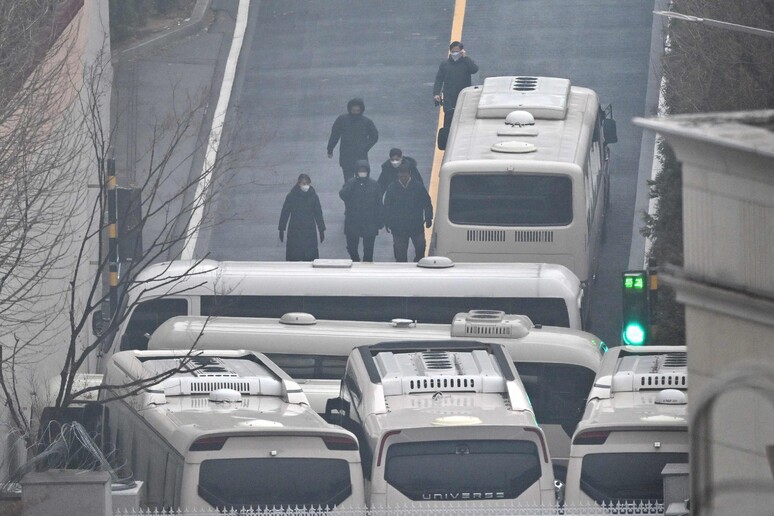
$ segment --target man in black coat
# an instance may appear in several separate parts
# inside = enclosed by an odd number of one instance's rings
[[[443,101],[444,121],[444,129],[448,132],[451,124],[459,93],[466,87],[471,86],[471,75],[477,73],[479,69],[478,65],[467,55],[462,42],[455,41],[450,44],[450,56],[440,64],[434,84],[433,93],[436,103]],[[440,96],[443,91],[443,98]]]
[[[363,100],[358,98],[352,98],[347,105],[347,114],[341,115],[334,121],[327,146],[327,152],[328,158],[332,158],[334,149],[340,140],[339,155],[339,161],[343,174],[345,183],[355,175],[355,165],[358,160],[368,160],[368,152],[378,140],[378,132],[373,122],[363,115],[365,108]]]
[[[424,186],[422,177],[418,170],[416,161],[412,158],[408,156],[403,156],[402,150],[398,148],[392,148],[389,153],[389,159],[382,164],[380,176],[377,180],[383,193],[386,191],[390,184],[397,180],[398,167],[405,163],[410,167],[412,181],[418,182]]]
[[[411,176],[410,167],[406,164],[402,164],[398,169],[398,180],[390,184],[385,194],[384,199],[385,227],[393,236],[394,257],[397,262],[406,262],[409,239],[412,243],[415,251],[415,261],[419,261],[424,256],[426,243],[423,225],[428,228],[432,226],[433,212],[431,200],[423,184],[413,180]]]
[[[287,195],[282,208],[278,229],[280,242],[284,240],[285,229],[287,228],[286,261],[311,261],[319,258],[317,239],[319,231],[319,242],[324,242],[325,225],[319,199],[314,189],[311,185],[311,178],[306,174],[300,174],[296,184]]]
[[[375,239],[382,224],[382,195],[378,183],[369,177],[370,167],[367,161],[358,160],[355,167],[355,176],[347,181],[339,192],[340,198],[345,202],[345,224],[344,229],[347,242],[347,250],[352,260],[356,262],[360,260],[358,251],[359,241],[362,236],[363,242],[363,262],[372,262]]]

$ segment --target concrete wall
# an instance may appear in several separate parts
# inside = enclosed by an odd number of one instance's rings
[[[720,389],[721,394],[708,404],[709,409],[699,411],[697,403],[707,398],[709,389],[716,387],[729,372],[749,370],[752,364],[774,373],[774,195],[774,111],[745,113],[680,116],[658,120],[638,120],[638,124],[661,131],[683,165],[684,268],[661,276],[676,289],[678,300],[686,305],[686,327],[690,381],[689,408],[693,419],[700,413],[708,418],[707,427],[697,424],[690,430],[698,453],[691,457],[692,496],[697,514],[768,514],[774,502],[774,471],[770,468],[766,450],[774,441],[774,391],[765,395],[751,391],[737,379]]]
[[[52,170],[47,187],[50,191],[40,209],[46,211],[47,225],[38,228],[37,239],[60,256],[56,267],[46,273],[29,293],[29,298],[36,300],[26,309],[34,316],[31,324],[21,324],[11,332],[6,327],[0,337],[0,343],[6,351],[12,348],[14,335],[29,346],[20,357],[16,378],[19,390],[19,398],[26,415],[34,414],[49,401],[46,383],[61,367],[70,337],[68,317],[70,286],[92,205],[98,191],[89,185],[96,182],[96,161],[83,115],[84,86],[90,82],[86,76],[96,62],[110,58],[108,2],[100,0],[85,0],[83,5],[54,48],[60,49],[39,66],[45,67],[58,60],[66,59],[67,65],[61,68],[58,89],[62,89],[56,107],[61,110],[51,126],[44,129],[60,136],[62,144],[71,148],[75,158],[63,166],[66,170]],[[4,477],[7,465],[24,459],[13,447],[13,429],[5,408],[0,417],[0,472]],[[76,289],[76,312],[82,304],[93,270],[94,246],[88,246],[82,259]],[[109,129],[109,96],[112,71],[108,62],[99,87],[104,100],[100,108],[100,118],[105,129]],[[87,344],[91,336],[88,327],[77,340],[79,346]],[[21,270],[16,273],[20,278],[36,272],[32,263],[29,271]]]

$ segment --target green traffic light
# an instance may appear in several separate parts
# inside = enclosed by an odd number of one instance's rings
[[[644,345],[646,335],[643,326],[638,323],[632,322],[627,324],[624,330],[623,335],[623,339],[626,345]]]

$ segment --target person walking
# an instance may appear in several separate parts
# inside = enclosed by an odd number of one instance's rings
[[[298,176],[297,182],[286,197],[282,209],[278,227],[280,241],[284,241],[285,231],[287,227],[286,261],[310,261],[319,258],[317,239],[319,234],[319,243],[323,242],[325,237],[324,233],[326,229],[319,198],[311,184],[311,180],[308,175],[303,173]]]
[[[479,66],[467,55],[463,45],[460,41],[453,41],[449,48],[449,57],[440,64],[436,77],[433,89],[433,94],[436,104],[443,103],[444,121],[442,132],[438,136],[439,149],[445,148],[446,139],[451,124],[459,93],[466,87],[471,86],[471,76],[479,71]]]
[[[394,255],[396,262],[407,262],[407,255],[409,240],[413,243],[415,254],[414,261],[419,261],[425,254],[426,243],[423,225],[427,228],[431,228],[433,217],[433,211],[431,199],[424,185],[413,179],[409,164],[401,164],[398,168],[397,180],[388,187],[384,197],[385,228],[392,233]]]
[[[365,108],[363,100],[359,98],[352,98],[347,105],[347,114],[340,115],[333,123],[327,147],[328,158],[332,158],[334,149],[340,140],[339,155],[339,161],[345,182],[354,176],[356,161],[361,160],[368,161],[368,152],[378,140],[378,132],[373,122],[363,115]]]
[[[398,148],[392,148],[389,153],[389,159],[382,164],[380,176],[377,180],[381,189],[384,194],[390,184],[397,180],[398,167],[402,164],[406,164],[410,167],[412,180],[420,183],[424,185],[422,177],[418,170],[416,160],[408,156],[403,156],[402,150]]]
[[[345,202],[345,223],[344,228],[347,244],[347,250],[352,260],[356,262],[360,260],[358,249],[361,237],[363,241],[363,262],[372,262],[375,239],[382,224],[382,195],[377,182],[370,177],[370,166],[366,160],[358,160],[355,166],[355,177],[347,181],[339,192],[339,196]]]

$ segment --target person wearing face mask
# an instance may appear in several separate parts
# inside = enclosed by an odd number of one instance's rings
[[[363,241],[363,262],[372,262],[375,239],[382,224],[382,196],[378,183],[370,177],[370,166],[366,160],[358,160],[355,167],[356,176],[347,181],[339,192],[339,196],[345,202],[345,217],[344,230],[346,237],[348,253],[354,262],[360,261],[359,252],[359,244],[361,237]]]
[[[392,148],[389,153],[389,159],[382,164],[380,176],[377,180],[381,189],[382,193],[386,192],[389,185],[397,179],[398,167],[402,164],[406,164],[410,167],[412,180],[420,183],[424,185],[422,177],[418,170],[416,161],[412,158],[408,156],[403,156],[402,150],[398,148]]]
[[[303,173],[298,176],[297,182],[287,195],[282,208],[279,224],[279,241],[283,242],[287,227],[286,261],[310,261],[319,258],[317,238],[319,232],[319,240],[321,244],[324,240],[325,225],[320,202],[315,190],[311,186],[311,180],[308,175]]]
[[[347,105],[347,113],[337,117],[333,124],[327,146],[327,158],[332,158],[334,149],[339,142],[339,163],[343,171],[344,182],[353,177],[355,172],[355,165],[358,160],[368,160],[368,152],[378,140],[378,132],[373,122],[363,115],[365,108],[363,100],[359,98],[352,98]]]
[[[439,149],[445,148],[445,142],[451,124],[459,93],[466,87],[471,86],[471,76],[479,71],[479,67],[471,58],[467,56],[462,43],[454,40],[449,46],[449,57],[440,64],[436,77],[433,89],[433,94],[436,104],[443,103],[444,121],[443,127],[439,134]]]
[[[426,244],[423,225],[427,228],[431,228],[433,217],[433,210],[430,197],[423,184],[416,181],[412,178],[410,167],[406,164],[402,164],[398,167],[397,180],[390,184],[384,196],[385,229],[392,233],[394,255],[396,262],[406,262],[409,240],[413,243],[415,254],[414,261],[418,261],[424,256]]]

